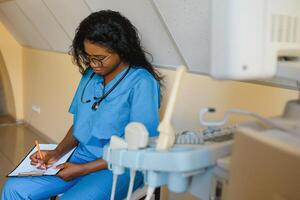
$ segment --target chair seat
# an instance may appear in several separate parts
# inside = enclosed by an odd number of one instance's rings
[[[148,187],[146,186],[142,186],[144,187],[139,188],[135,191],[133,193],[131,197],[131,200],[138,200],[146,196],[147,194],[147,189]]]
[[[146,186],[142,186],[144,187],[139,188],[135,191],[133,193],[131,197],[131,200],[139,200],[146,197],[147,193],[147,191],[148,187]],[[160,190],[158,190],[158,194],[155,194],[155,198],[154,196],[150,199],[159,199],[160,194],[159,196],[159,194]],[[59,197],[63,194],[60,194],[54,197],[51,197],[50,200],[54,200],[59,199]]]

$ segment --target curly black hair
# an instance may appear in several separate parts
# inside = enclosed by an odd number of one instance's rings
[[[154,68],[148,60],[145,54],[148,54],[152,57],[151,55],[145,51],[141,45],[140,39],[136,27],[125,17],[118,12],[110,10],[103,10],[96,12],[92,13],[81,22],[76,30],[76,33],[72,43],[71,49],[69,53],[73,56],[73,63],[79,67],[79,71],[84,74],[87,68],[90,68],[84,64],[84,60],[86,55],[84,49],[84,40],[88,40],[96,44],[102,45],[106,47],[111,51],[118,54],[122,60],[128,62],[131,66],[135,66],[145,68],[148,72],[152,74],[155,79],[161,83],[162,77],[158,71],[154,69]]]

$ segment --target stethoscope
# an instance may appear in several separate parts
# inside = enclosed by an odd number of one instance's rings
[[[94,112],[95,111],[99,108],[100,103],[114,90],[117,86],[125,77],[128,73],[130,69],[130,66],[129,66],[125,73],[120,78],[111,88],[111,89],[102,95],[103,96],[98,97],[94,97],[94,100],[96,100],[93,104],[91,108]],[[93,72],[89,78],[89,79],[85,85],[82,92],[81,97],[81,102],[84,103],[90,103],[91,101],[90,99],[86,100],[83,99],[84,94],[87,87],[90,81],[91,81],[95,74],[95,72]]]

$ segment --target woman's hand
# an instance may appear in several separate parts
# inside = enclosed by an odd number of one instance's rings
[[[43,160],[40,156],[38,152],[38,151],[31,155],[30,157],[31,161],[31,165],[34,165],[38,167],[42,166],[42,168],[47,168],[47,166],[52,164],[56,162],[60,157],[59,153],[55,150],[47,150],[49,151],[44,150],[46,151],[41,151],[41,153],[43,157]]]
[[[70,163],[68,162],[66,163],[61,164],[57,166],[56,165],[56,169],[61,169],[61,171],[56,175],[66,181],[69,181],[73,179],[86,174],[85,172],[85,168],[83,164]]]

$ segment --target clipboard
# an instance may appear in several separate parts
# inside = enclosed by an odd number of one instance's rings
[[[29,152],[22,160],[17,166],[17,167],[8,174],[7,177],[31,176],[51,176],[55,175],[60,171],[59,169],[55,169],[55,166],[67,162],[70,158],[76,148],[77,147],[75,147],[63,156],[56,162],[47,169],[39,169],[36,167],[30,164],[31,160],[30,161],[30,156],[37,151],[37,147],[35,145]],[[40,144],[41,151],[42,150],[52,150],[56,148],[58,144]]]

